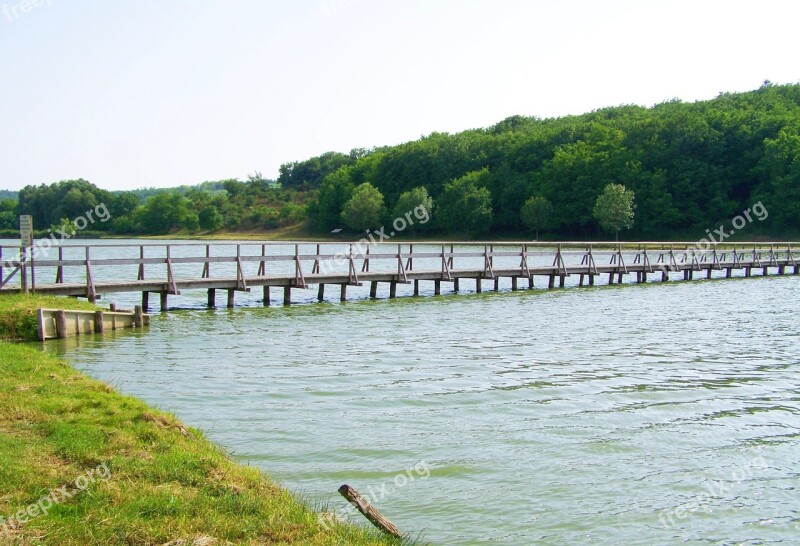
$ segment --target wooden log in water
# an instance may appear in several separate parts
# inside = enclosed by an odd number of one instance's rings
[[[359,510],[372,524],[383,532],[397,538],[402,538],[403,535],[398,528],[375,508],[353,488],[344,483],[337,491],[351,504]]]

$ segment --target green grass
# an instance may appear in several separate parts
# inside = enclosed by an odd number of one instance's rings
[[[81,373],[65,363],[29,346],[0,341],[0,544],[7,545],[218,545],[300,544],[305,545],[380,545],[409,543],[382,535],[372,528],[338,524],[327,528],[319,522],[319,514],[287,491],[273,483],[257,469],[237,464],[221,449],[206,439],[200,431],[185,427],[171,415],[154,410],[138,399],[121,395],[108,386]],[[26,337],[29,327],[25,325],[35,307],[95,308],[88,304],[57,298],[5,296],[0,297],[0,322],[4,336]],[[75,493],[19,526],[2,526],[19,513],[59,490]],[[94,476],[81,491],[75,482],[93,472]]]
[[[36,312],[37,308],[83,310],[95,310],[100,308],[93,304],[71,298],[17,294],[2,294],[0,298],[0,339],[9,340],[37,340],[37,321]]]

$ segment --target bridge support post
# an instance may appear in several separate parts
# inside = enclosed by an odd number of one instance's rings
[[[565,286],[565,275],[560,275],[559,280],[559,286],[560,288],[564,288]]]
[[[584,279],[585,275],[583,274],[580,275],[579,287],[583,287],[584,285]]]
[[[727,268],[726,273],[726,278],[728,279],[732,278],[732,268]]]
[[[287,306],[291,305],[291,286],[285,286],[284,289],[284,299],[283,303],[286,307]]]
[[[763,270],[763,276],[768,276],[769,272],[768,274],[768,267],[764,267]]]
[[[340,302],[346,302],[347,296],[347,287],[346,283],[341,285],[340,296]]]
[[[499,277],[495,277],[494,280],[494,291],[499,291],[499,282],[500,278]]]
[[[318,293],[317,298],[319,302],[322,302],[324,299],[325,285],[322,283],[320,283],[318,289]]]
[[[594,277],[596,276],[592,274],[590,274],[589,277],[589,287],[594,286],[595,281]]]
[[[475,279],[476,281],[476,293],[480,294],[481,292],[482,294],[482,279],[479,277]]]
[[[662,270],[662,282],[666,282],[669,281],[669,272],[665,269],[666,270]]]
[[[391,300],[396,298],[396,293],[397,283],[395,282],[390,282],[390,292],[389,296]]]
[[[642,274],[642,283],[646,283],[647,281],[647,271],[643,271]]]
[[[439,280],[435,280],[434,283],[435,291],[434,289],[434,294],[437,296],[441,294],[441,281]]]
[[[512,280],[512,291],[517,291],[518,289],[518,278],[516,277],[512,277],[511,282]]]
[[[528,278],[528,287],[529,289],[533,289],[534,287],[534,279],[533,275],[530,275]]]
[[[419,281],[420,280],[416,279],[414,281],[413,287],[414,285],[413,291],[413,295],[415,296],[419,296]]]
[[[166,292],[160,292],[160,307],[162,312],[164,312],[168,310],[168,293]]]
[[[376,281],[372,281],[370,287],[370,298],[372,299],[376,299],[377,295],[378,282]]]
[[[234,306],[235,290],[233,289],[228,289],[227,294],[227,308],[232,309]]]
[[[617,279],[617,284],[623,284],[623,274],[621,273],[619,273]]]
[[[208,288],[207,299],[207,305],[210,309],[215,307],[215,302],[216,290],[212,288],[210,288],[209,290]]]
[[[752,268],[750,267],[746,267],[745,270],[745,277],[750,277],[752,272]]]
[[[608,285],[610,285],[614,284],[614,273],[612,272],[610,273],[609,274]]]
[[[263,288],[263,306],[268,308],[271,304],[270,297],[270,288],[268,285],[264,285]]]
[[[145,312],[148,310],[149,304],[149,292],[143,292],[142,295],[142,307]]]
[[[707,279],[711,279],[712,277],[712,269],[710,266],[707,271],[707,275],[706,277]]]
[[[778,270],[778,274],[780,275],[784,275],[785,273],[785,266],[781,265],[783,266],[779,266]]]
[[[550,274],[548,280],[548,289],[553,289],[555,286],[555,275]]]
[[[455,294],[456,293],[458,293],[460,288],[459,278],[455,278],[453,281],[453,286]]]
[[[800,274],[800,266],[796,265],[794,267],[794,274],[796,275]]]

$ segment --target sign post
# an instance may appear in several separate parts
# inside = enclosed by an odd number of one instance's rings
[[[26,263],[28,250],[32,245],[33,224],[31,215],[20,215],[19,219],[19,223],[21,242],[21,279],[22,291],[27,294],[28,293],[27,270]]]

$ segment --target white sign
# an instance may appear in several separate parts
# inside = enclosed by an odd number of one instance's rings
[[[33,224],[31,215],[20,215],[19,220],[21,243],[21,247],[28,247],[32,246],[32,240]]]

